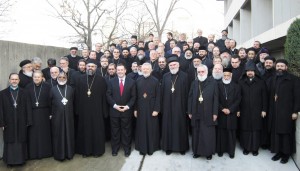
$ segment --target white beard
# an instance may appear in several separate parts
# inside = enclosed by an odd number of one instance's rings
[[[33,72],[31,71],[27,72],[23,72],[24,74],[25,75],[29,77],[32,77]]]
[[[66,81],[61,81],[57,80],[58,84],[60,85],[64,85],[68,82]]]
[[[179,68],[174,68],[176,69],[170,69],[170,73],[172,74],[176,74],[179,70]]]
[[[230,84],[230,83],[232,79],[228,80],[226,80],[223,78],[222,77],[222,82],[225,84]]]
[[[199,75],[197,76],[199,81],[202,82],[206,80],[207,76],[208,75],[202,76]]]
[[[142,55],[138,55],[138,59],[141,60],[145,57]]]
[[[140,71],[138,71],[138,75],[142,75],[144,74]]]
[[[144,77],[147,78],[151,75],[149,74],[143,74]]]
[[[194,56],[185,56],[186,59],[190,59]]]
[[[212,73],[214,79],[218,80],[222,78],[223,76],[223,74],[220,74]]]

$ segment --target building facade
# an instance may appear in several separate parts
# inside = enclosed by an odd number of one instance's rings
[[[272,56],[279,58],[284,58],[284,45],[286,38],[287,31],[290,25],[296,18],[300,18],[300,0],[224,0],[224,24],[228,31],[228,37],[236,40],[238,47],[244,47],[248,48],[252,46],[254,41],[258,40],[262,43],[262,47],[268,48]],[[300,165],[300,115],[298,115],[296,135],[297,150],[297,154],[294,155],[294,160],[299,167]]]

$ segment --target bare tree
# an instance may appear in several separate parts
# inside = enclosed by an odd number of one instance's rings
[[[161,5],[159,5],[159,0],[140,0],[150,15],[153,22],[155,26],[155,28],[158,34],[158,37],[161,39],[163,31],[164,31],[169,18],[171,14],[175,9],[176,11],[175,5],[181,0],[171,0],[169,4],[170,5],[163,5],[168,7],[168,9],[166,10],[159,10],[159,7],[161,7]],[[166,13],[164,17],[160,12],[162,11],[166,11]]]
[[[77,36],[81,42],[78,43],[84,43],[89,48],[93,47],[92,46],[92,35],[94,34],[96,26],[98,26],[100,20],[107,10],[103,9],[102,7],[105,0],[61,0],[59,4],[54,4],[54,2],[50,0],[47,0],[48,4],[54,9],[57,17],[62,20],[68,25],[73,28],[76,33],[77,33]]]
[[[118,0],[114,2],[116,3],[110,6],[114,7],[115,8],[111,8],[109,12],[105,22],[96,30],[99,30],[100,33],[102,38],[102,41],[107,48],[109,45],[110,44],[116,40],[124,36],[125,35],[118,35],[119,33],[119,28],[124,16],[125,11],[129,8],[130,8],[129,4],[129,0],[124,0],[120,1]]]
[[[153,30],[155,27],[155,26],[152,21],[151,18],[144,9],[139,9],[141,10],[133,11],[133,13],[128,15],[124,20],[127,22],[122,22],[122,31],[127,33],[130,35],[136,35],[140,40],[144,40],[147,35],[151,32],[153,32]]]

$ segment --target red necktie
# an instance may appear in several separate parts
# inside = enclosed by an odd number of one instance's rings
[[[123,81],[121,78],[120,83],[120,95],[122,96],[124,88]]]

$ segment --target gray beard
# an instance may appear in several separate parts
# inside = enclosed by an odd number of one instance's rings
[[[87,74],[91,76],[92,74],[93,76],[95,72],[93,70],[89,70],[88,69]]]

